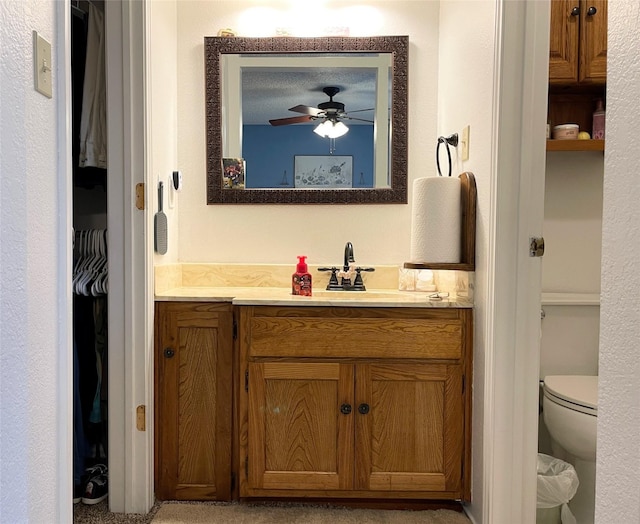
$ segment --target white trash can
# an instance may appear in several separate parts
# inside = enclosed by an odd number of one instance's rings
[[[539,453],[537,460],[537,501],[536,524],[576,524],[576,520],[567,504],[574,496],[577,490],[579,482],[575,469],[571,464],[551,456]]]

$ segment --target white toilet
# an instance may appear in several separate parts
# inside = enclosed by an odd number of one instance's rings
[[[552,440],[552,455],[574,465],[580,484],[576,494],[569,505],[579,524],[592,524],[594,520],[597,412],[598,384],[598,376],[583,376],[558,375],[544,377],[543,418]]]

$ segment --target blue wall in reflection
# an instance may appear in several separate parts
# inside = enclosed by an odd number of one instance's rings
[[[307,125],[270,126],[258,125],[244,125],[242,151],[246,163],[245,188],[270,188],[285,189],[293,186],[294,160],[295,155],[329,155],[330,140],[319,136],[313,132],[313,126]],[[353,188],[373,188],[373,168],[374,162],[373,139],[373,127],[368,125],[348,125],[349,133],[335,140],[334,156],[353,156]],[[284,185],[285,180],[289,186]]]

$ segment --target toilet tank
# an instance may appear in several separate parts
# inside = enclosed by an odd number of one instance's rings
[[[544,318],[542,322],[542,329],[540,355],[540,380],[549,375],[598,375],[599,329],[599,305],[575,304],[547,304],[543,301]]]

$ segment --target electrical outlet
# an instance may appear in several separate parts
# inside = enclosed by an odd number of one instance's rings
[[[469,144],[470,126],[468,125],[463,128],[461,141],[462,147],[462,160],[466,162],[469,158]]]
[[[52,99],[52,71],[51,44],[43,38],[35,31],[33,31],[34,55],[34,72],[35,90],[47,97]]]

